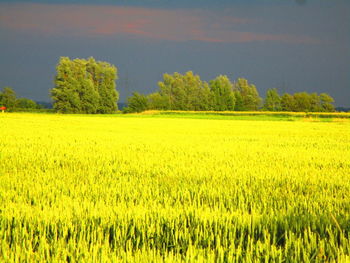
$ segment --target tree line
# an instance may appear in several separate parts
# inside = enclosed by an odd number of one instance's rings
[[[158,82],[159,90],[148,95],[144,95],[136,92],[126,100],[128,105],[124,110],[125,113],[140,112],[147,110],[172,110],[195,111],[255,111],[259,110],[272,111],[316,112],[330,112],[335,111],[333,98],[324,92],[320,94],[303,92],[292,94],[285,93],[281,97],[276,89],[268,89],[265,99],[261,98],[258,91],[254,85],[249,83],[245,78],[239,78],[233,82],[225,75],[220,75],[208,83],[200,79],[199,75],[195,75],[191,70],[182,75],[176,72],[172,75],[168,74],[163,74],[163,81]]]
[[[148,110],[172,110],[195,111],[255,111],[259,110],[272,111],[317,112],[330,112],[335,111],[333,98],[324,92],[320,94],[303,92],[292,94],[285,93],[281,96],[276,89],[267,89],[265,100],[261,98],[256,87],[243,78],[232,81],[225,75],[220,75],[208,82],[201,80],[200,76],[189,71],[184,74],[176,73],[163,75],[163,80],[158,82],[158,90],[153,93],[146,95],[135,92],[127,99],[127,106],[122,111],[126,113],[137,112]],[[54,81],[55,87],[50,91],[54,110],[60,113],[115,113],[118,109],[117,103],[119,98],[119,94],[116,89],[117,69],[114,65],[101,61],[97,61],[92,57],[85,59],[71,59],[67,57],[61,57],[56,67],[56,73]],[[13,111],[21,108],[36,109],[40,106],[33,101],[25,98],[17,99],[14,91],[7,86],[0,94],[0,106],[4,106]]]
[[[41,109],[44,107],[43,106],[30,99],[24,98],[17,98],[17,95],[15,91],[10,87],[4,87],[0,92],[0,107],[5,106],[9,111],[28,110],[36,110]]]

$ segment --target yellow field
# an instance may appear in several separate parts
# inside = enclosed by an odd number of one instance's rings
[[[150,110],[135,114],[139,115],[147,115],[152,114],[150,115],[166,114],[164,115],[173,114],[184,114],[189,115],[187,114],[201,115],[205,114],[206,115],[212,115],[235,116],[278,116],[301,117],[316,118],[321,117],[338,118],[350,118],[350,112],[288,112],[258,111],[186,111],[170,110],[166,111],[154,110]]]
[[[350,262],[350,120],[329,122],[248,120],[202,119],[188,119],[165,117],[84,116],[45,114],[5,114],[0,115],[0,262],[249,262]]]

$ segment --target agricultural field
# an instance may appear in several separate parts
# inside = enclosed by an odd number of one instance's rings
[[[0,116],[0,262],[350,262],[350,118],[322,118],[253,116],[238,117],[230,116],[200,115],[187,117],[179,115],[77,115],[6,113]]]

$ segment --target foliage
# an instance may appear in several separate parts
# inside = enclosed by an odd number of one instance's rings
[[[273,111],[280,111],[281,109],[281,98],[278,93],[277,89],[268,89],[266,95],[266,97],[264,103],[264,110]]]
[[[4,87],[2,91],[1,93],[0,91],[0,106],[4,106],[6,107],[8,111],[14,111],[16,108],[16,94],[14,90],[10,87]]]
[[[0,114],[0,127],[4,127],[0,142],[0,262],[348,262],[350,253],[350,202],[350,169],[348,159],[350,122],[346,121],[339,123],[326,123],[302,121],[260,121],[242,120],[232,121],[222,120],[126,117],[126,115],[112,116],[71,116],[36,114]]]
[[[22,109],[39,109],[42,107],[39,105],[34,101],[30,99],[24,98],[19,98],[18,100],[17,98],[16,104],[17,108]]]
[[[137,92],[134,92],[132,96],[128,98],[128,106],[122,110],[124,111],[122,112],[126,113],[141,112],[147,110],[149,106],[148,105],[148,98],[144,95],[141,94]]]
[[[293,95],[294,101],[294,111],[300,111],[305,112],[310,111],[311,107],[311,98],[307,92],[299,92],[301,93],[296,93]]]
[[[332,97],[325,93],[319,95],[316,93],[312,93],[310,94],[306,92],[300,92],[293,95],[286,93],[282,96],[281,101],[281,107],[283,111],[306,112],[331,112],[335,111],[334,104],[333,106],[334,100]]]
[[[172,75],[168,74],[163,74],[163,81],[158,82],[159,90],[147,96],[147,104],[142,94],[144,104],[141,110],[173,110],[196,111],[206,111],[210,110],[219,111],[256,111],[261,109],[262,100],[255,85],[249,84],[247,79],[239,78],[233,84],[228,77],[224,75],[220,75],[207,83],[201,80],[198,75],[194,75],[192,71],[189,71],[183,75],[176,72]],[[281,96],[278,93],[277,89],[268,89],[266,93],[266,97],[264,101],[263,110],[267,111],[310,112],[331,112],[335,111],[334,104],[334,99],[325,93],[319,95],[316,93],[299,92],[292,95],[286,93]],[[135,112],[134,109],[128,108],[123,112]],[[132,101],[137,98],[133,98]]]
[[[14,112],[17,111],[30,111],[35,110],[42,109],[42,106],[37,104],[36,102],[30,99],[24,98],[17,98],[16,92],[10,87],[4,87],[1,93],[1,90],[0,93],[0,106],[4,106],[8,109],[6,111]]]
[[[168,74],[163,74],[163,81],[158,82],[159,91],[148,95],[148,109],[159,110],[178,110],[197,111],[214,110],[219,111],[242,110],[257,110],[260,104],[261,100],[254,85],[249,85],[247,80],[243,79],[238,79],[238,82],[234,86],[227,76],[223,75],[218,76],[209,82],[209,86],[206,82],[202,81],[198,75],[195,75],[190,71],[183,75],[176,72],[172,75]]]
[[[154,109],[163,110],[168,110],[170,106],[169,102],[169,98],[165,96],[160,94],[159,92],[154,92],[156,93],[152,93],[147,96],[149,109],[156,110]]]
[[[227,76],[220,75],[213,80],[210,81],[210,90],[212,94],[213,100],[211,109],[218,111],[227,111],[234,110],[236,98],[233,92],[233,86],[231,82]]]
[[[334,99],[329,95],[325,93],[321,93],[319,97],[320,101],[320,105],[322,109],[322,111],[328,112],[332,112],[335,111],[335,108],[333,104],[334,103]]]
[[[172,75],[168,74],[163,74],[163,81],[158,82],[159,90],[147,96],[147,108],[143,107],[144,110],[174,110],[197,111],[206,111],[210,110],[219,111],[256,111],[261,109],[262,100],[256,87],[243,78],[239,78],[233,84],[228,77],[224,75],[220,75],[207,83],[201,80],[199,76],[190,71],[183,75],[176,72]],[[335,111],[333,98],[325,93],[320,94],[314,93],[301,92],[291,95],[286,93],[281,96],[278,93],[277,89],[267,89],[266,96],[262,109],[266,111],[311,112],[331,112]],[[125,111],[132,112],[131,108]]]
[[[57,72],[55,79],[55,86],[51,91],[52,98],[54,103],[54,109],[61,113],[114,113],[117,109],[117,103],[119,96],[116,90],[117,68],[106,62],[100,62],[91,57],[87,60],[81,59],[77,59],[71,60],[67,57],[61,57],[59,63],[56,68]]]
[[[158,82],[159,90],[158,102],[161,101],[164,103],[164,108],[174,110],[203,110],[208,109],[209,97],[209,90],[206,83],[202,81],[198,75],[194,75],[192,71],[188,71],[183,75],[176,72],[172,75],[168,74],[163,74],[163,81]],[[155,98],[153,95],[153,99]]]
[[[285,93],[281,98],[281,107],[283,111],[294,111],[295,108],[294,103],[294,98],[291,94]]]
[[[234,89],[236,92],[236,106],[235,110],[251,111],[258,110],[262,101],[256,88],[255,85],[250,85],[246,79],[242,78],[238,78],[237,82],[234,83]]]

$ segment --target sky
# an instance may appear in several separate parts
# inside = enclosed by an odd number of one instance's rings
[[[50,91],[54,86],[55,68],[61,56],[67,56],[72,59],[93,57],[98,60],[109,62],[118,68],[117,90],[120,94],[120,102],[125,102],[127,97],[136,91],[147,94],[156,91],[164,73],[184,73],[190,70],[201,76],[202,80],[208,81],[221,74],[226,74],[232,81],[242,76],[256,86],[262,98],[268,88],[276,88],[282,93],[309,92],[328,93],[335,98],[336,106],[350,107],[350,0],[344,0],[145,0],[130,0],[70,1],[60,0],[6,1],[0,0],[0,87],[11,86],[17,93],[18,97],[25,97],[39,101],[50,101]]]

